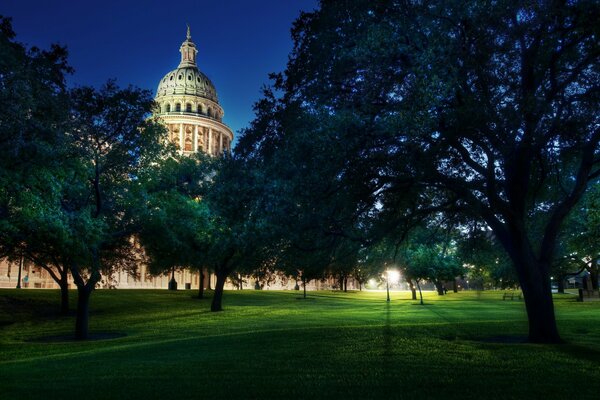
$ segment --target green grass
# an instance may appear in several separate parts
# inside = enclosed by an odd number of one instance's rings
[[[560,331],[567,344],[551,346],[509,342],[526,336],[527,326],[523,303],[519,301],[503,301],[501,292],[447,294],[442,297],[427,292],[425,307],[410,300],[407,292],[392,293],[392,302],[387,304],[383,292],[342,293],[312,292],[306,300],[299,299],[299,292],[246,291],[225,293],[223,313],[209,313],[209,300],[192,299],[193,292],[178,291],[136,290],[97,291],[92,296],[91,332],[122,332],[128,336],[116,339],[85,342],[40,342],[35,339],[70,333],[74,324],[73,317],[57,317],[58,291],[40,290],[2,290],[0,294],[0,398],[5,399],[214,399],[237,398],[267,399],[396,398],[435,398],[524,399],[553,398],[598,399],[600,395],[600,303],[576,303],[572,295],[556,296],[556,309]]]

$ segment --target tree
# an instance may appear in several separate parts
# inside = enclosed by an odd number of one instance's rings
[[[65,165],[70,163],[65,146],[67,139],[65,133],[68,122],[68,98],[64,75],[72,71],[67,62],[67,53],[64,47],[52,45],[49,50],[43,51],[34,47],[30,49],[15,41],[10,19],[0,16],[0,256],[12,259],[27,259],[46,270],[61,289],[61,313],[69,312],[68,271],[59,260],[59,253],[62,228],[66,221],[61,214],[61,186],[70,178]]]
[[[275,81],[275,87],[283,93],[280,104],[272,108],[274,117],[287,112],[320,120],[320,124],[307,124],[304,131],[305,154],[332,154],[327,146],[319,153],[319,144],[338,144],[327,165],[316,165],[317,171],[332,171],[349,193],[360,194],[363,200],[354,207],[375,219],[378,214],[377,204],[392,208],[408,189],[427,194],[428,204],[413,196],[420,209],[444,208],[449,212],[468,212],[487,224],[511,259],[523,291],[529,324],[529,340],[542,343],[560,343],[551,294],[550,273],[561,225],[585,191],[588,183],[600,175],[597,156],[600,138],[598,103],[599,45],[597,37],[598,4],[586,1],[496,2],[457,1],[453,2],[338,2],[323,0],[319,11],[303,14],[293,27],[294,48],[286,72]],[[265,141],[274,138],[277,145],[283,142],[279,117],[271,126],[264,124],[267,135],[256,148],[268,151]]]
[[[209,158],[201,154],[190,156],[173,154],[163,159],[159,160],[139,177],[147,194],[146,209],[141,211],[142,227],[138,237],[146,255],[151,273],[155,274],[173,272],[177,268],[190,268],[200,271],[200,277],[198,297],[204,298],[203,270],[208,262],[208,251],[210,244],[210,215],[207,205],[202,199],[206,192],[212,168]]]
[[[242,158],[236,155],[224,154],[217,162],[206,197],[202,199],[207,205],[210,215],[209,243],[207,256],[208,264],[215,272],[216,280],[211,307],[212,312],[222,311],[222,300],[225,282],[232,272],[240,270],[251,271],[256,269],[268,258],[265,243],[262,238],[265,232],[261,225],[260,214],[256,212],[259,206],[258,200],[263,181],[262,175]]]
[[[88,335],[89,305],[90,296],[105,271],[113,266],[127,264],[135,266],[137,247],[132,245],[132,236],[140,230],[139,212],[144,206],[144,192],[137,177],[146,168],[162,156],[166,140],[164,128],[154,119],[147,119],[155,104],[149,91],[132,88],[121,89],[110,81],[99,90],[87,87],[75,89],[71,92],[71,129],[68,133],[72,157],[78,160],[80,167],[73,171],[72,179],[63,192],[63,212],[70,217],[68,227],[70,246],[65,258],[78,290],[78,302],[75,334],[77,339],[86,339]]]

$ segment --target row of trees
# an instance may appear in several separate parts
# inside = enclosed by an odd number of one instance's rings
[[[574,237],[584,234],[569,215],[600,174],[599,72],[598,3],[587,1],[550,1],[528,2],[500,1],[321,1],[319,10],[301,15],[292,28],[294,47],[285,73],[274,75],[272,84],[256,107],[256,121],[245,131],[236,148],[236,156],[264,173],[266,198],[264,218],[278,248],[277,260],[292,259],[305,277],[326,266],[356,264],[360,250],[383,246],[406,265],[453,265],[441,244],[409,245],[416,229],[429,229],[432,225],[453,226],[485,245],[494,262],[510,262],[524,296],[529,322],[529,339],[535,342],[559,342],[551,291],[551,277],[559,259],[586,263],[588,269],[596,270],[595,249],[577,247],[585,242]]]
[[[165,128],[151,116],[155,106],[151,92],[131,87],[123,89],[111,81],[99,89],[84,87],[68,90],[65,84],[65,74],[70,73],[65,49],[56,45],[45,51],[26,47],[17,42],[9,18],[0,19],[0,258],[25,259],[46,270],[61,287],[62,311],[67,314],[69,306],[68,276],[72,276],[77,289],[76,338],[87,338],[90,295],[103,277],[119,269],[135,275],[141,262],[147,263],[156,274],[174,267],[198,268],[215,264],[221,250],[215,245],[223,235],[231,235],[231,229],[222,229],[221,214],[228,215],[228,210],[208,206],[217,203],[216,194],[202,198],[219,161],[179,156],[167,140]]]
[[[149,116],[153,106],[150,93],[133,88],[119,89],[111,82],[99,91],[87,87],[69,91],[64,87],[64,73],[68,72],[64,49],[54,47],[48,52],[28,51],[14,41],[9,22],[2,20],[1,90],[2,150],[0,215],[3,255],[24,255],[58,273],[59,281],[70,272],[79,290],[77,336],[86,337],[88,298],[104,270],[133,267],[143,259],[157,273],[177,267],[208,268],[218,277],[210,309],[220,311],[224,285],[227,277],[276,270],[305,283],[326,273],[340,277],[341,287],[350,274],[362,282],[388,265],[398,265],[414,288],[424,279],[440,284],[461,274],[464,264],[490,269],[509,264],[524,294],[532,342],[560,342],[554,314],[550,277],[555,272],[571,273],[578,262],[597,275],[595,237],[596,194],[585,189],[599,177],[600,124],[598,111],[600,50],[597,38],[598,5],[593,2],[435,1],[321,1],[319,10],[301,15],[292,29],[294,45],[286,71],[272,76],[273,81],[255,107],[256,119],[241,134],[235,152],[217,160],[198,157],[181,158],[166,143],[162,126]]]

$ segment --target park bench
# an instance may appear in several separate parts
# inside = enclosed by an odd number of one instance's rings
[[[515,294],[517,300],[522,300],[522,295],[521,291],[517,296],[515,292],[504,292],[503,297],[502,299],[504,300],[508,299],[513,300],[515,299]]]

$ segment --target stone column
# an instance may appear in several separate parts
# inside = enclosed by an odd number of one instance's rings
[[[212,128],[209,128],[208,137],[208,149],[207,154],[211,155],[212,153]]]
[[[193,149],[195,153],[198,151],[198,125],[196,125],[194,126],[193,143]]]
[[[184,147],[184,136],[183,123],[180,123],[180,149],[183,153]]]
[[[220,139],[219,148],[219,154],[222,154],[223,152],[223,133],[221,132],[219,132],[219,141]]]

